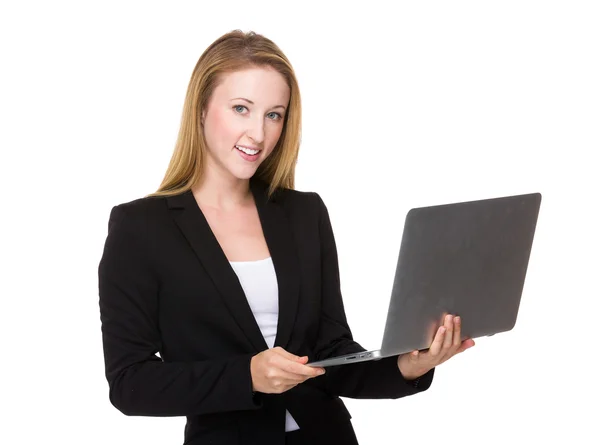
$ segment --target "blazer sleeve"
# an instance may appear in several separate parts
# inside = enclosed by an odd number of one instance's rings
[[[322,305],[319,332],[314,360],[320,360],[341,355],[364,351],[367,350],[354,340],[345,315],[341,292],[338,258],[336,245],[328,211],[321,197],[315,193],[319,209],[319,226],[321,245],[321,257]],[[326,389],[331,395],[359,399],[394,399],[414,394],[428,389],[433,379],[434,368],[413,382],[403,378],[397,365],[397,355],[374,361],[362,362],[352,364],[328,367],[324,376]]]
[[[100,317],[105,365],[105,374],[109,384],[109,399],[114,406],[126,415],[161,416],[183,416],[239,410],[259,409],[262,403],[253,396],[250,369],[251,354],[235,356],[223,359],[189,362],[165,362],[155,354],[161,350],[161,339],[158,323],[158,302],[159,282],[152,268],[148,252],[149,240],[145,234],[147,223],[138,212],[127,211],[122,203],[111,210],[108,234],[98,268]]]

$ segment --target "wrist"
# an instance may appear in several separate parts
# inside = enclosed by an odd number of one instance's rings
[[[397,364],[398,364],[398,368],[403,378],[408,381],[413,381],[418,379],[429,371],[429,369],[417,368],[415,366],[411,366],[411,363],[406,363],[408,362],[402,360],[402,356],[399,356]]]

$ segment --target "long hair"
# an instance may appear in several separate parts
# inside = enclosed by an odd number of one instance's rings
[[[301,103],[298,83],[293,69],[289,61],[277,45],[267,38],[251,31],[246,34],[240,30],[235,30],[220,37],[209,46],[200,57],[194,69],[187,89],[178,137],[167,171],[157,191],[147,196],[168,196],[182,193],[191,189],[202,176],[206,160],[207,149],[200,120],[201,115],[207,104],[222,75],[252,67],[269,67],[274,69],[284,77],[290,89],[290,100],[280,137],[273,151],[259,167],[254,176],[269,184],[269,197],[279,188],[294,189],[295,170],[301,138]]]

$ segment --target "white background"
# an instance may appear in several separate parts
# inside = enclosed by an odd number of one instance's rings
[[[400,400],[346,400],[361,445],[388,443],[454,444],[557,443],[598,444],[599,271],[598,152],[600,145],[600,15],[597,2],[563,1],[461,1],[371,2],[340,2],[154,2],[3,2],[0,11],[1,75],[0,87],[2,212],[1,369],[3,385],[1,443],[182,444],[185,419],[126,417],[110,405],[104,375],[96,277],[111,207],[155,191],[164,175],[176,138],[187,83],[198,57],[211,42],[231,29],[253,30],[274,40],[292,61],[300,83],[304,110],[303,140],[297,171],[297,189],[318,191],[328,206],[337,239],[346,312],[355,337],[365,348],[379,347],[405,214],[411,207],[537,191],[544,195],[517,325],[513,331],[478,341],[476,347],[439,367],[430,391]]]

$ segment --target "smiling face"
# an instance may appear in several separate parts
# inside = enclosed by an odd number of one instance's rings
[[[270,155],[277,143],[281,134],[290,97],[290,90],[283,76],[273,69],[259,67],[225,74],[213,92],[206,108],[202,114],[205,141],[207,145],[207,159],[206,166],[211,172],[231,178],[245,180],[252,177],[261,163]]]

